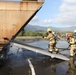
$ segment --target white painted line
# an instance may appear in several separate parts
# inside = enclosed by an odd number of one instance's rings
[[[34,67],[31,62],[29,58],[28,61],[31,71],[32,75],[36,75],[34,68]]]

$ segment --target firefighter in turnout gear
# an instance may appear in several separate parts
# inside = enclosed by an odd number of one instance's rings
[[[74,30],[74,34],[73,35],[75,43],[75,56],[76,54],[76,30]]]
[[[70,57],[69,66],[69,72],[68,70],[69,74],[70,75],[75,75],[76,74],[76,70],[75,59],[74,57]]]
[[[74,32],[73,36],[75,40],[75,46],[76,44],[76,30],[74,30]]]
[[[71,35],[73,34],[68,34],[67,37],[68,37],[68,41],[70,48],[70,55],[72,58],[75,54],[75,49],[76,45],[75,42],[75,38]]]
[[[53,52],[53,48],[57,54],[58,52],[58,48],[56,46],[56,41],[51,29],[49,27],[47,30],[47,36],[43,37],[45,39],[49,39],[50,40],[49,47],[49,52],[53,53],[51,52]]]

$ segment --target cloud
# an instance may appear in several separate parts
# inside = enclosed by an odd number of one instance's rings
[[[52,23],[52,20],[50,19],[46,20],[43,20],[42,22],[44,25],[48,25]]]
[[[59,8],[60,11],[63,12],[71,12],[75,11],[76,13],[76,0],[63,0],[63,2]]]
[[[63,2],[59,8],[59,14],[56,15],[54,20],[53,23],[64,25],[69,25],[70,26],[74,25],[75,27],[76,23],[76,0],[63,0]]]
[[[69,4],[76,3],[76,0],[62,0],[66,3],[71,3]]]
[[[35,16],[30,22],[29,24],[35,25],[39,25],[42,26],[46,25],[46,26],[51,24],[52,22],[52,20],[50,19],[40,20],[38,16]]]
[[[76,25],[76,12],[68,12],[70,13],[66,12],[64,13],[62,13],[58,14],[56,20],[55,18],[55,23],[57,23],[67,25]]]

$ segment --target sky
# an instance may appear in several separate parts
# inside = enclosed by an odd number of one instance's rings
[[[76,26],[76,0],[45,0],[45,3],[44,3],[42,8],[40,10],[32,20],[29,24],[36,25],[38,25],[46,27],[50,26],[57,27],[67,27]]]
[[[37,25],[46,27],[50,26],[55,27],[67,27],[76,26],[76,0],[45,0],[45,1],[42,7],[39,11],[31,21],[29,24],[33,25]],[[10,1],[21,1],[19,0],[9,0]],[[9,1],[8,0],[4,0],[5,1]],[[1,0],[0,1],[3,1],[3,0]]]

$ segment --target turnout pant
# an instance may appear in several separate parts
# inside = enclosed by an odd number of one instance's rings
[[[54,48],[55,51],[58,51],[58,48],[56,46],[56,41],[55,40],[51,40],[49,46],[49,51],[52,52]]]
[[[70,52],[70,56],[74,56],[75,52],[76,45],[71,45]]]

